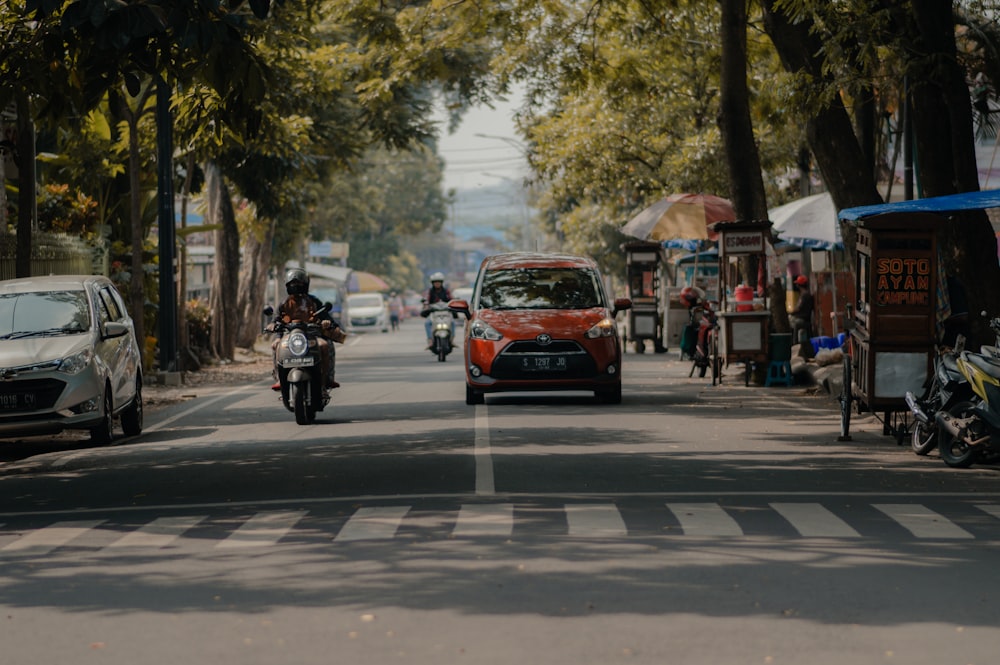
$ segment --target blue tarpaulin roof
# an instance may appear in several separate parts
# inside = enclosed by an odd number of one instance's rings
[[[840,220],[855,221],[876,215],[887,213],[925,212],[942,213],[964,210],[984,209],[1000,207],[1000,190],[990,190],[986,191],[971,192],[935,197],[848,208],[839,211],[838,217]]]

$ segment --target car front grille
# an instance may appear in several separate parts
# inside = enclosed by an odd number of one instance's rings
[[[32,379],[20,381],[0,381],[0,413],[34,410],[51,409],[55,404],[65,387],[65,383],[56,379]]]
[[[533,340],[512,342],[495,360],[492,367],[491,376],[498,380],[534,380],[575,379],[593,377],[597,372],[596,362],[577,342],[570,340],[553,340],[550,344],[542,345]],[[536,369],[525,370],[526,363],[529,367],[536,357],[549,358],[551,367],[565,367],[561,369],[540,370]]]
[[[355,326],[371,326],[376,325],[377,321],[377,317],[365,317],[361,318],[351,318],[351,324]]]

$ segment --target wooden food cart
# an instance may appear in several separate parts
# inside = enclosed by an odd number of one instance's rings
[[[632,300],[632,307],[629,311],[627,341],[633,342],[636,353],[644,353],[647,339],[651,341],[656,352],[661,353],[666,350],[664,343],[664,312],[661,304],[664,299],[660,276],[660,265],[663,258],[663,249],[659,243],[642,241],[636,241],[623,244],[626,255],[627,279],[627,296]]]
[[[841,440],[850,440],[850,418],[853,405],[860,412],[869,411],[883,414],[883,434],[896,436],[901,443],[911,426],[910,411],[905,402],[906,390],[919,394],[933,363],[936,334],[938,267],[936,231],[943,218],[927,212],[897,212],[880,214],[851,221],[857,225],[855,260],[856,303],[848,311],[849,343],[843,366],[843,385],[841,397]]]
[[[713,368],[724,362],[726,368],[732,363],[744,363],[744,385],[749,386],[753,368],[757,365],[767,365],[769,358],[770,313],[766,295],[766,277],[762,286],[763,297],[754,298],[758,285],[741,285],[741,262],[755,257],[759,265],[766,265],[766,244],[771,241],[771,222],[767,220],[720,222],[710,227],[719,234],[719,293],[720,299],[719,314],[721,337],[719,345],[719,363],[713,362]],[[713,371],[713,386],[716,378]]]

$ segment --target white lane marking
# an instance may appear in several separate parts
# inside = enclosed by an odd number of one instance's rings
[[[702,536],[740,536],[744,534],[737,522],[720,506],[714,503],[667,503],[666,505],[676,517],[680,523],[685,535]]]
[[[216,544],[216,549],[223,549],[266,546],[275,544],[305,515],[307,511],[276,511],[256,514],[225,539]]]
[[[477,496],[490,496],[495,494],[495,484],[490,439],[488,415],[486,405],[477,405],[475,409],[475,487]]]
[[[364,507],[357,510],[340,531],[334,539],[335,542],[380,539],[390,539],[394,537],[404,517],[410,511],[410,506],[379,506],[375,507]]]
[[[992,504],[977,504],[976,507],[985,512],[996,518],[1000,519],[1000,505]]]
[[[502,503],[504,504],[474,504],[462,505],[452,535],[458,537],[487,536],[509,536],[513,529],[513,504]]]
[[[848,538],[861,537],[859,533],[821,504],[813,503],[770,503],[769,505],[796,529],[801,536],[808,537],[844,537]]]
[[[166,419],[144,429],[144,433],[153,432],[166,427],[176,421],[187,417],[191,414],[207,407],[227,397],[240,394],[254,390],[260,390],[260,385],[254,386],[246,386],[231,392],[223,393],[207,399],[203,401],[199,400],[189,408]]]
[[[5,551],[28,552],[32,554],[45,554],[69,542],[101,524],[104,520],[82,520],[78,521],[62,521],[34,531],[6,545],[1,549]]]
[[[185,532],[207,518],[207,516],[177,516],[158,518],[136,530],[128,533],[107,546],[111,548],[160,548],[167,547]]]
[[[617,507],[613,504],[566,504],[565,509],[569,535],[589,537],[611,537],[627,535],[627,528]]]
[[[961,528],[943,516],[918,504],[872,504],[874,508],[882,512],[919,538],[968,539],[975,538],[972,534]]]

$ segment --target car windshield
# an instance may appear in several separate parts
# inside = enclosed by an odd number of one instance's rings
[[[382,300],[380,296],[376,295],[364,295],[360,296],[352,296],[348,301],[348,305],[351,307],[378,307],[382,306]]]
[[[8,339],[25,336],[51,334],[72,334],[87,331],[90,327],[90,319],[86,293],[82,291],[56,291],[0,295],[0,339]]]
[[[491,309],[585,309],[602,305],[596,274],[590,270],[567,268],[521,268],[491,271],[485,273],[480,298],[481,307]]]

